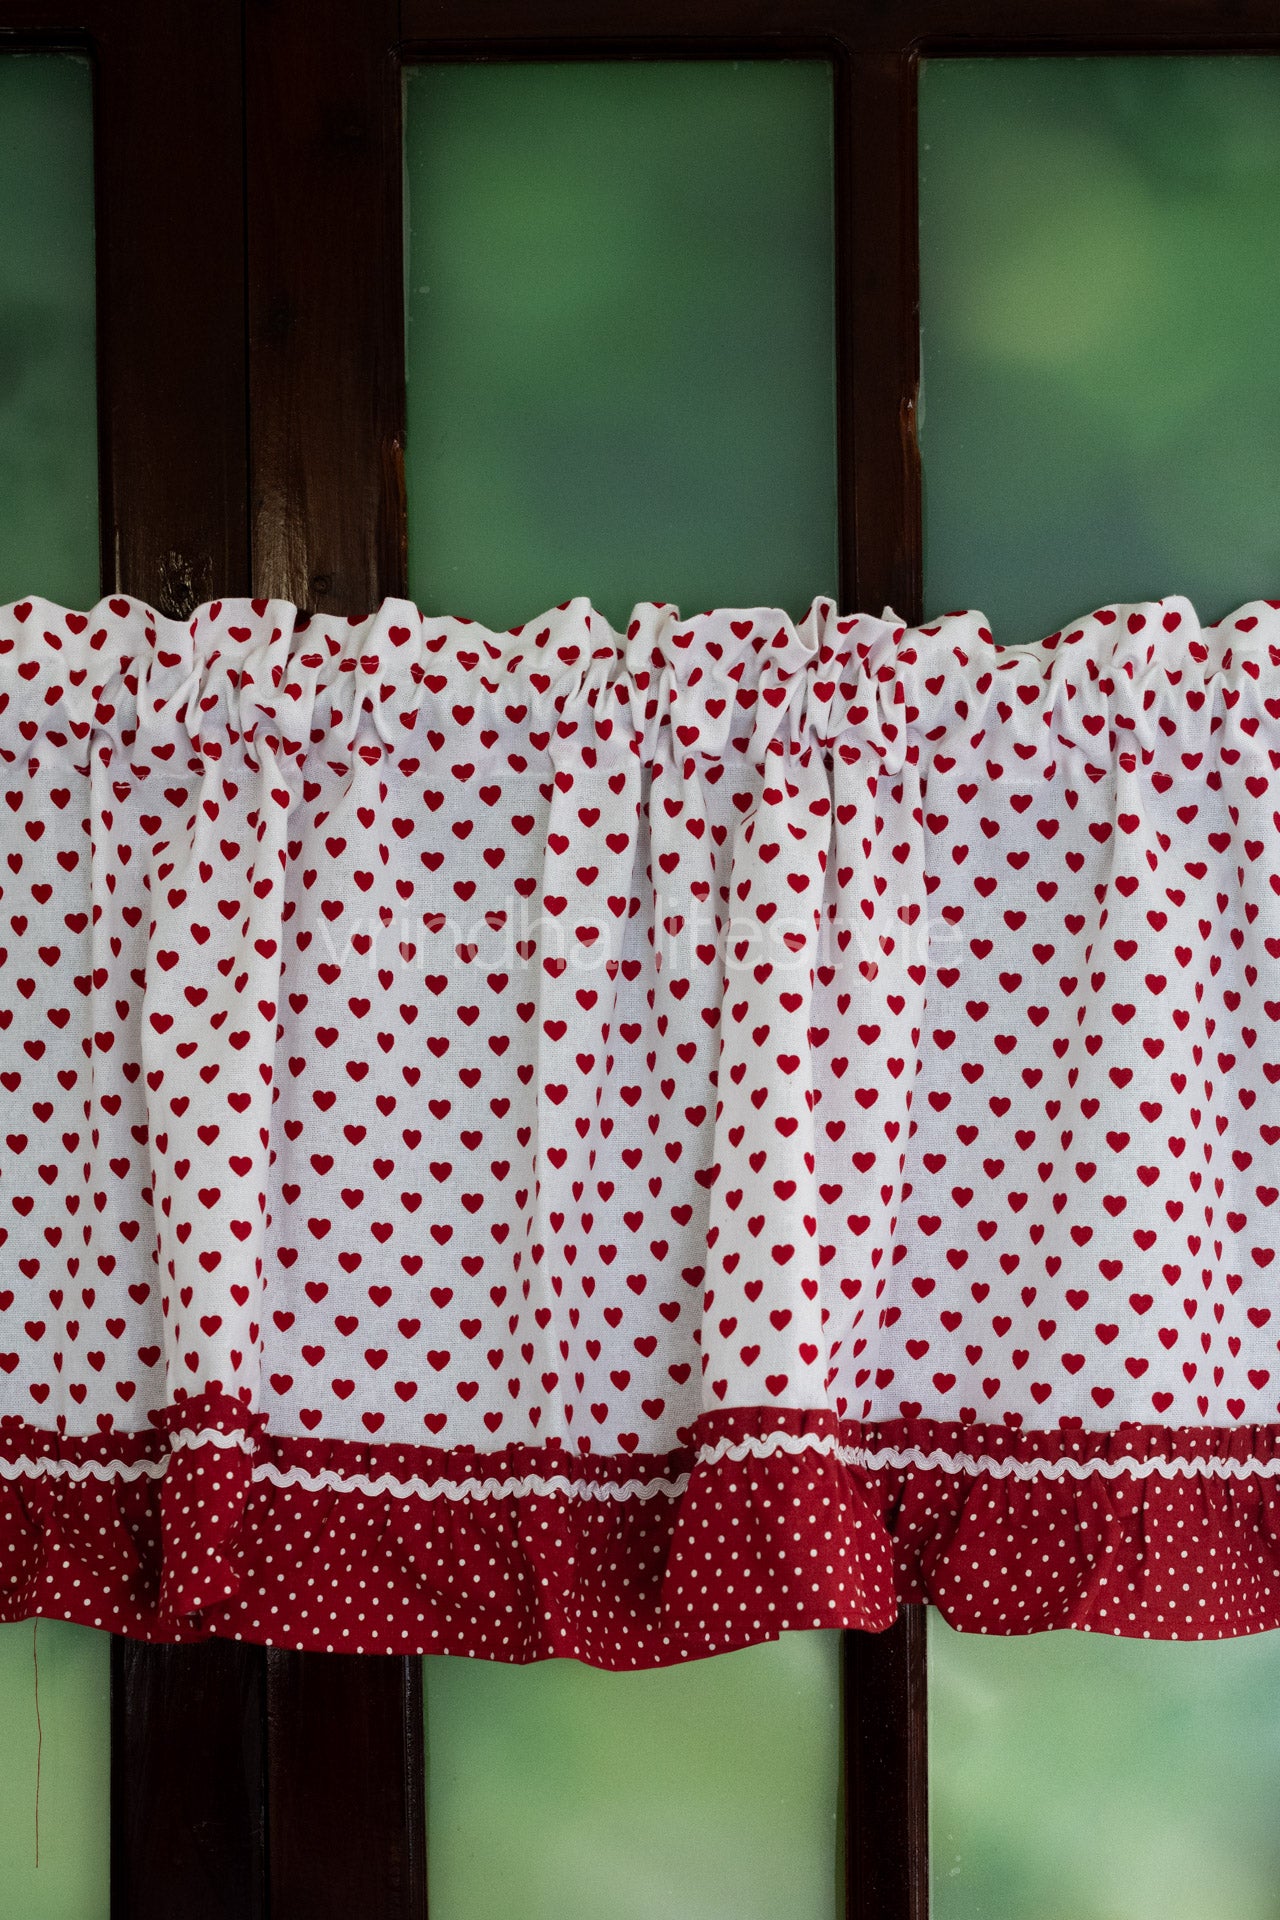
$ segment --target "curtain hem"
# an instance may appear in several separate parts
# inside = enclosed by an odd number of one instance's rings
[[[548,1445],[490,1452],[280,1437],[227,1396],[203,1395],[160,1417],[153,1433],[72,1438],[7,1424],[0,1454],[0,1563],[11,1569],[0,1620],[48,1615],[171,1644],[223,1637],[300,1650],[461,1654],[516,1663],[566,1656],[611,1670],[665,1666],[770,1640],[790,1629],[888,1627],[902,1602],[930,1600],[960,1630],[1008,1634],[1066,1627],[1159,1639],[1222,1638],[1280,1627],[1280,1428],[1124,1428],[1112,1433],[905,1421],[863,1427],[821,1412],[748,1409],[703,1415],[677,1453],[592,1455]]]

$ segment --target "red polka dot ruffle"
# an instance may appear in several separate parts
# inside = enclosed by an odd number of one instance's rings
[[[776,611],[638,608],[624,635],[578,600],[504,635],[390,601],[366,620],[306,619],[281,602],[222,601],[179,624],[123,598],[78,615],[33,599],[0,612],[0,1247],[0,1586],[10,1618],[35,1608],[147,1635],[232,1634],[289,1645],[472,1651],[512,1660],[570,1651],[605,1665],[650,1664],[750,1642],[788,1625],[886,1625],[898,1595],[932,1595],[957,1624],[1001,1632],[1068,1623],[1127,1633],[1224,1635],[1274,1625],[1271,1496],[1280,1393],[1274,1287],[1280,1185],[1280,606],[1258,601],[1210,629],[1178,598],[1100,610],[1035,647],[999,650],[975,613],[911,629],[816,602],[798,625]]]

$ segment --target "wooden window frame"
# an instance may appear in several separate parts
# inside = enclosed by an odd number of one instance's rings
[[[316,611],[361,612],[406,589],[400,83],[403,64],[423,60],[822,57],[834,70],[840,604],[923,617],[920,476],[915,422],[919,372],[916,90],[924,55],[1280,52],[1275,0],[986,0],[608,0],[383,0],[0,0],[0,51],[64,49],[88,53],[94,67],[102,588],[143,596],[177,616],[217,593],[277,594]],[[426,1920],[424,1749],[420,1660],[268,1651],[232,1642],[173,1649],[117,1640],[112,1651],[112,1920]],[[844,1793],[846,1920],[925,1920],[928,1908],[924,1609],[911,1606],[888,1634],[844,1636]]]

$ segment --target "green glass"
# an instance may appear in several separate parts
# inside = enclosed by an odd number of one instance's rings
[[[845,1908],[839,1881],[839,1634],[787,1633],[777,1642],[672,1669],[613,1675],[561,1660],[523,1668],[437,1657],[425,1660],[428,1746],[428,1853],[431,1920],[834,1920]]]
[[[1280,1711],[1280,1632],[1219,1643],[1170,1644],[1064,1632],[1006,1639],[954,1633],[931,1609],[928,1641],[932,1920],[1273,1920],[1280,1909]]]
[[[0,498],[0,605],[34,592],[74,608],[92,606],[99,594],[98,475],[95,351],[95,278],[91,70],[87,60],[70,55],[0,55]]]
[[[74,608],[91,605],[98,598],[99,580],[91,70],[87,61],[71,55],[0,55],[0,124],[4,130],[0,175],[0,604],[34,591]],[[109,1905],[109,1635],[45,1620],[0,1627],[0,1906],[25,1920],[107,1920]]]
[[[982,608],[1000,642],[1034,641],[1100,603],[1186,593],[1207,622],[1252,598],[1280,594],[1280,357],[1274,352],[1280,297],[1280,59],[1272,57],[1131,57],[931,60],[922,65],[920,96],[922,349],[921,442],[924,465],[925,612]]]
[[[835,585],[837,553],[831,71],[827,62],[480,64],[411,68],[406,79],[408,502],[410,592],[420,605],[506,626],[583,593],[620,626],[637,601],[654,598],[686,609],[768,603],[798,614]],[[613,1675],[561,1660],[523,1668],[437,1657],[426,1660],[430,1901],[433,1920],[829,1920],[838,1912],[839,1635],[816,1633],[666,1671]]]
[[[924,474],[926,611],[980,606],[1001,642],[1033,641],[1102,602],[1186,593],[1206,621],[1280,589],[1280,365],[1273,349],[1280,298],[1280,59],[1126,57],[928,61],[921,72],[922,453]],[[1280,1882],[1280,1634],[1215,1645],[1136,1642],[1066,1632],[1011,1639],[958,1635],[930,1614],[929,1733],[933,1920],[1275,1920]]]
[[[837,556],[831,66],[820,61],[447,64],[410,68],[405,82],[409,586],[418,605],[506,627],[582,593],[620,625],[638,600],[665,600],[691,612],[718,605],[776,605],[803,614],[815,594],[835,592]]]
[[[0,1627],[0,1912],[27,1920],[108,1920],[110,1904],[109,1822],[109,1635],[57,1622],[34,1622]]]

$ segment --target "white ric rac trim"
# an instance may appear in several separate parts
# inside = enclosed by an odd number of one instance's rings
[[[680,1497],[688,1487],[690,1475],[684,1474],[668,1479],[634,1480],[619,1484],[572,1480],[560,1475],[473,1479],[463,1481],[410,1479],[401,1481],[385,1474],[376,1479],[363,1475],[340,1475],[330,1468],[315,1472],[296,1467],[281,1470],[272,1463],[261,1463],[253,1469],[253,1477],[283,1488],[298,1487],[308,1491],[354,1492],[374,1496],[386,1493],[398,1498],[441,1497],[455,1501],[506,1498],[563,1496],[589,1500],[648,1500],[659,1496]]]
[[[780,1455],[820,1454],[867,1472],[908,1468],[998,1479],[1054,1481],[1161,1477],[1244,1481],[1280,1477],[1280,1454],[1267,1461],[1214,1456],[1093,1459],[1020,1460],[910,1448],[872,1449],[841,1444],[833,1435],[775,1433],[732,1441],[728,1437],[698,1451],[697,1464],[705,1468],[725,1460],[766,1459]],[[472,1478],[461,1481],[340,1473],[334,1469],[283,1468],[261,1460],[252,1467],[252,1479],[279,1487],[406,1499],[442,1497],[453,1501],[560,1496],[585,1500],[608,1501],[681,1497],[689,1487],[690,1473],[618,1483],[575,1479],[561,1474]],[[0,1479],[63,1478],[73,1482],[160,1479],[166,1473],[171,1453],[159,1459],[112,1463],[51,1458],[0,1460]],[[174,1434],[170,1449],[191,1449],[204,1445],[253,1452],[254,1444],[246,1435],[207,1431]]]

